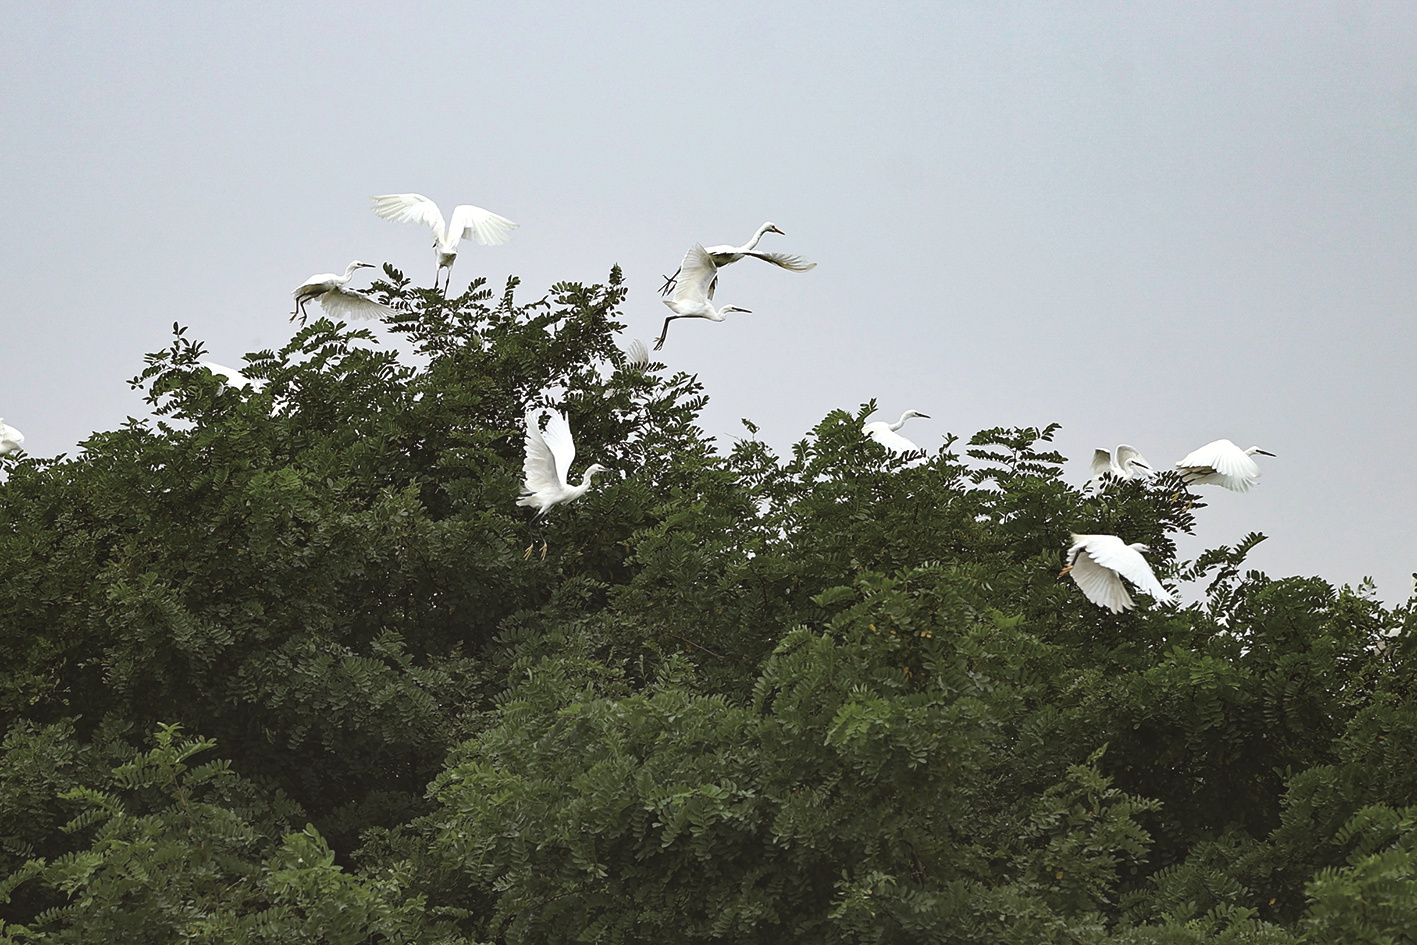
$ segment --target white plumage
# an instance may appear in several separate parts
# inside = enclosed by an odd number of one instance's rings
[[[1182,473],[1186,485],[1216,484],[1236,492],[1247,492],[1256,485],[1261,472],[1251,456],[1256,453],[1268,456],[1275,455],[1257,447],[1242,450],[1229,439],[1218,439],[1190,453],[1175,465]]]
[[[202,361],[197,364],[205,368],[213,374],[221,378],[230,386],[238,389],[248,387],[257,392],[265,387],[267,382],[263,380],[249,378],[234,369],[210,361]]]
[[[1115,613],[1132,608],[1134,603],[1123,582],[1123,577],[1141,591],[1161,602],[1172,603],[1173,597],[1159,582],[1141,552],[1150,550],[1147,545],[1140,543],[1125,544],[1118,536],[1104,535],[1072,534],[1072,546],[1068,550],[1069,563],[1062,573],[1071,575],[1078,586],[1090,601]]]
[[[609,471],[607,467],[595,463],[588,468],[577,485],[570,485],[566,476],[577,452],[566,416],[558,411],[548,411],[545,430],[540,429],[538,412],[526,414],[524,477],[521,497],[517,501],[518,505],[537,509],[532,521],[540,520],[556,505],[576,500],[590,489],[593,475]]]
[[[624,350],[626,366],[636,369],[642,369],[649,364],[649,353],[645,342],[639,339],[632,339]]]
[[[1130,480],[1134,477],[1143,477],[1151,472],[1152,468],[1135,448],[1122,443],[1111,452],[1101,448],[1095,449],[1092,467],[1093,476],[1089,485],[1098,486],[1106,479]]]
[[[23,446],[25,437],[19,430],[0,419],[0,456],[7,455],[19,451]]]
[[[716,322],[722,322],[730,312],[750,313],[750,310],[731,305],[716,309],[709,301],[710,288],[717,274],[717,267],[703,246],[696,243],[687,252],[680,267],[678,280],[672,298],[663,301],[675,314],[666,318],[661,335],[655,345],[655,350],[660,350],[664,343],[670,322],[677,318],[704,318]]]
[[[355,291],[345,288],[358,268],[374,268],[373,264],[369,264],[356,260],[349,264],[344,274],[323,273],[312,276],[299,286],[292,293],[296,301],[296,310],[292,313],[291,320],[299,316],[303,325],[307,316],[305,308],[308,303],[317,300],[326,313],[334,318],[346,318],[367,319],[392,314],[393,310],[387,306]]]
[[[518,224],[504,217],[474,205],[457,205],[446,225],[440,210],[434,202],[421,194],[404,193],[377,196],[373,198],[373,211],[381,218],[396,222],[412,222],[428,226],[434,234],[437,265],[435,276],[435,289],[444,268],[448,270],[448,278],[462,239],[475,239],[484,246],[498,245],[507,241]]]
[[[764,222],[748,242],[740,246],[722,244],[706,247],[706,252],[718,268],[738,261],[747,256],[757,258],[791,271],[806,271],[815,267],[816,263],[807,261],[798,256],[779,253],[754,251],[762,236],[769,232],[786,235],[772,222]],[[661,292],[667,294],[674,289],[683,270],[682,266],[674,275],[667,277]],[[706,289],[706,298],[713,299],[717,278],[716,273]]]
[[[900,454],[920,451],[919,447],[911,441],[896,432],[912,417],[929,418],[929,416],[914,410],[906,410],[895,424],[891,424],[880,420],[863,425],[861,433],[896,454]]]

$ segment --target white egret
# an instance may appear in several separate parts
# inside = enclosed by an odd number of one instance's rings
[[[757,258],[791,271],[806,271],[815,267],[816,263],[806,261],[798,256],[779,253],[754,251],[762,236],[769,232],[785,235],[777,226],[770,222],[765,222],[748,242],[740,246],[723,244],[707,247],[706,251],[718,268],[738,261],[747,256]],[[675,287],[683,266],[673,275],[665,278],[665,282],[660,294],[669,294]],[[712,300],[717,279],[716,273],[707,290],[707,298]]]
[[[1248,492],[1256,483],[1261,474],[1258,466],[1250,457],[1256,453],[1271,457],[1275,455],[1256,446],[1243,450],[1227,438],[1211,442],[1192,452],[1176,464],[1183,476],[1186,485],[1218,484],[1231,491]]]
[[[518,505],[537,509],[530,523],[536,525],[557,505],[579,499],[590,489],[593,475],[610,471],[607,467],[594,463],[584,473],[579,484],[571,486],[567,477],[576,452],[573,436],[564,414],[558,411],[548,411],[545,431],[540,428],[538,411],[526,414],[524,480]],[[534,537],[524,556],[529,559],[538,540]],[[547,544],[542,536],[542,558],[546,556]]]
[[[1110,453],[1104,449],[1095,449],[1092,467],[1093,476],[1089,484],[1097,488],[1106,479],[1129,480],[1135,477],[1144,477],[1152,472],[1152,468],[1135,448],[1122,443]]]
[[[259,391],[267,385],[266,380],[248,378],[234,369],[213,362],[203,361],[197,364],[205,368],[214,375],[224,380],[227,385],[237,389],[248,387],[254,391]]]
[[[309,302],[318,300],[325,312],[332,317],[367,319],[392,314],[393,310],[387,306],[353,290],[344,288],[358,268],[375,268],[374,265],[355,260],[351,262],[342,276],[334,273],[323,273],[312,276],[299,286],[292,293],[296,301],[296,310],[292,313],[291,320],[299,317],[303,326],[307,316],[305,307]]]
[[[675,314],[666,318],[661,335],[655,345],[655,350],[662,349],[670,322],[677,318],[704,318],[721,323],[729,312],[751,313],[751,310],[729,305],[717,309],[708,301],[711,285],[717,274],[717,267],[703,246],[697,243],[688,250],[678,271],[679,278],[672,297],[663,301]]]
[[[624,351],[626,366],[638,370],[642,370],[649,364],[649,353],[645,342],[639,339],[634,339],[629,342]]]
[[[1137,588],[1161,602],[1172,603],[1173,597],[1159,582],[1141,552],[1150,550],[1147,545],[1140,543],[1125,544],[1119,537],[1111,535],[1071,534],[1072,544],[1068,551],[1069,564],[1059,575],[1070,574],[1085,596],[1093,603],[1117,613],[1135,606],[1121,578],[1125,578]]]
[[[456,257],[460,240],[474,238],[484,246],[498,245],[507,241],[518,224],[499,215],[473,205],[457,205],[447,224],[436,204],[428,198],[416,193],[378,195],[373,198],[373,210],[379,217],[396,222],[414,222],[429,226],[435,237],[434,245],[437,261],[435,276],[435,290],[443,270],[447,269],[450,282],[450,269]]]
[[[878,421],[865,424],[862,428],[862,434],[875,441],[893,453],[900,454],[920,451],[919,447],[911,441],[896,432],[912,417],[929,418],[929,416],[914,410],[906,410],[895,424],[890,424],[884,421]]]
[[[25,439],[24,435],[16,428],[7,424],[0,417],[0,456],[7,455],[19,451],[23,446]]]

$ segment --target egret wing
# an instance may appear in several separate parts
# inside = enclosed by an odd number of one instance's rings
[[[1140,590],[1162,602],[1170,602],[1172,597],[1155,576],[1150,566],[1138,549],[1124,543],[1116,536],[1097,536],[1111,541],[1092,540],[1087,546],[1086,551],[1098,564],[1113,571],[1130,582]]]
[[[1087,548],[1082,548],[1075,558],[1069,573],[1088,600],[1115,613],[1132,608],[1134,603],[1120,579],[1115,572],[1099,564],[1091,557]]]
[[[450,234],[455,234],[464,239],[476,239],[480,244],[489,246],[502,244],[510,238],[512,229],[518,228],[518,224],[504,217],[473,205],[459,205],[453,210],[449,228]]]
[[[715,278],[718,270],[712,259],[701,244],[695,243],[686,253],[681,264],[679,275],[672,298],[676,302],[702,302],[708,297],[709,285]]]
[[[1129,476],[1132,472],[1130,464],[1137,465],[1147,470],[1151,469],[1150,465],[1135,447],[1123,444],[1118,446],[1116,450],[1116,457],[1118,465]]]
[[[528,495],[548,491],[554,491],[560,488],[564,480],[564,471],[558,472],[555,456],[540,430],[538,413],[532,412],[525,416],[526,432],[524,442],[525,455],[523,492]]]
[[[543,434],[544,442],[554,458],[554,464],[559,486],[566,487],[570,468],[575,458],[576,450],[569,425],[563,413],[556,411],[551,411]]]
[[[649,353],[645,342],[639,339],[633,339],[627,346],[625,350],[626,366],[638,368],[644,367],[649,362]]]
[[[1094,455],[1091,466],[1094,482],[1099,481],[1110,472],[1111,466],[1111,456],[1110,452],[1104,449],[1098,448],[1094,450]]]
[[[365,320],[383,317],[394,314],[394,310],[388,306],[354,290],[337,288],[323,294],[320,298],[320,304],[327,315],[337,319],[358,319]]]
[[[373,198],[373,210],[379,217],[396,222],[416,222],[430,227],[437,238],[442,239],[445,234],[443,216],[435,203],[421,194],[406,193],[377,196]]]
[[[788,270],[798,272],[807,271],[815,267],[817,263],[806,261],[801,256],[772,252],[751,251],[743,254],[768,262]]]

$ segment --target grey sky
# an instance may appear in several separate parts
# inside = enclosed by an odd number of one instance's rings
[[[1058,444],[1083,482],[1092,448],[1126,441],[1163,466],[1218,436],[1271,450],[1260,489],[1244,496],[1213,490],[1187,555],[1258,529],[1272,536],[1250,559],[1273,575],[1318,574],[1340,584],[1375,575],[1383,599],[1404,600],[1417,562],[1413,350],[1417,331],[1417,5],[1347,2],[1298,4],[508,4],[319,4],[4,4],[0,48],[0,319],[8,355],[0,380],[0,415],[26,433],[30,452],[51,456],[143,409],[126,384],[180,320],[224,364],[288,338],[289,291],[311,273],[388,260],[430,285],[434,266],[427,232],[374,218],[368,197],[398,190],[484,206],[522,224],[507,246],[466,248],[453,269],[454,289],[476,275],[521,275],[528,300],[559,279],[598,281],[618,262],[628,275],[630,334],[653,339],[666,312],[654,291],[691,242],[742,242],[766,219],[786,230],[767,247],[819,261],[803,275],[745,261],[725,273],[716,300],[754,309],[723,324],[676,322],[663,355],[670,367],[698,371],[713,398],[704,423],[722,437],[749,416],[783,449],[829,410],[876,398],[888,420],[910,407],[932,414],[906,431],[923,447],[988,426],[1064,423]]]

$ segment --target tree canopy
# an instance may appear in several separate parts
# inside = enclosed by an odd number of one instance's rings
[[[180,327],[137,377],[152,416],[90,437],[75,456],[1,458],[0,588],[6,605],[0,635],[0,942],[1000,943],[1412,942],[1417,923],[1417,657],[1413,610],[1313,577],[1272,578],[1244,564],[1259,536],[1180,562],[1173,536],[1196,529],[1205,509],[1171,474],[1084,489],[1064,479],[1051,427],[985,430],[912,463],[860,435],[874,404],[838,406],[783,456],[748,431],[725,450],[696,424],[707,395],[695,376],[629,362],[615,343],[626,289],[616,269],[604,285],[559,284],[530,304],[476,281],[456,299],[418,287],[390,267],[376,288],[409,352],[400,355],[366,331],[319,319],[241,368],[266,386],[235,388],[198,365],[204,349]],[[517,507],[525,411],[543,405],[567,412],[582,463],[612,467],[587,496],[549,516],[547,558],[524,559],[527,512]],[[1148,544],[1156,572],[1196,602],[1109,613],[1059,577],[1070,532],[1114,534]]]

